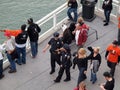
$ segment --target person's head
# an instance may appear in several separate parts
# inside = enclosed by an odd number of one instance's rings
[[[86,50],[84,48],[80,48],[78,51],[78,57],[79,55],[86,56]]]
[[[83,82],[82,81],[79,85],[79,90],[86,90],[86,84]]]
[[[62,48],[61,49],[61,50],[66,52],[70,52],[70,48],[68,44],[64,44]]]
[[[28,24],[32,24],[33,22],[33,20],[34,19],[30,18],[27,20]]]
[[[116,40],[115,39],[112,43],[115,48],[118,44],[118,41]]]
[[[59,33],[57,32],[56,31],[53,35],[53,36],[55,39],[56,41],[59,37]]]
[[[75,24],[76,23],[71,23],[69,27],[70,32],[71,31],[74,31],[76,27]]]
[[[25,31],[26,27],[26,24],[22,24],[24,25],[21,25],[21,30],[24,31]]]
[[[84,21],[82,17],[80,17],[78,18],[78,22],[81,26],[84,22]]]
[[[10,32],[6,32],[8,31],[4,32],[4,37],[5,35],[7,39],[11,38],[11,36]]]
[[[103,75],[105,78],[107,80],[113,76],[108,72],[104,72]]]
[[[99,53],[100,47],[94,47],[93,50],[94,48],[94,53]]]

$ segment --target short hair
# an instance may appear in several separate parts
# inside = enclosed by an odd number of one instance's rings
[[[29,18],[28,21],[28,23],[33,23],[33,18]]]
[[[110,73],[108,72],[104,72],[103,75],[105,77],[112,77]]]

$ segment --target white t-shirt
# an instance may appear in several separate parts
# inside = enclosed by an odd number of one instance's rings
[[[6,51],[11,51],[15,49],[15,45],[14,47],[15,41],[14,43],[13,38],[11,38],[7,40],[5,45]]]

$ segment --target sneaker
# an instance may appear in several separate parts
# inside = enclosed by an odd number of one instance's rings
[[[51,71],[50,74],[52,74],[56,71]]]
[[[14,73],[18,71],[15,70],[9,70],[8,73]]]
[[[5,76],[4,75],[5,74],[0,75],[0,79],[1,79]]]
[[[78,89],[80,88],[76,87],[72,90],[80,90]]]
[[[71,80],[72,79],[65,79],[64,82],[67,82]]]
[[[108,24],[109,23],[105,23],[104,26],[107,26]]]

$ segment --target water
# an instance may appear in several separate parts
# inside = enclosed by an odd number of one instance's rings
[[[32,17],[34,20],[35,21],[39,20],[40,19],[55,9],[60,6],[68,0],[0,0],[0,28],[1,30],[8,29],[20,29],[20,26],[25,23],[26,23],[28,18]],[[1,34],[0,32],[0,43],[2,43],[5,39],[2,32]]]

